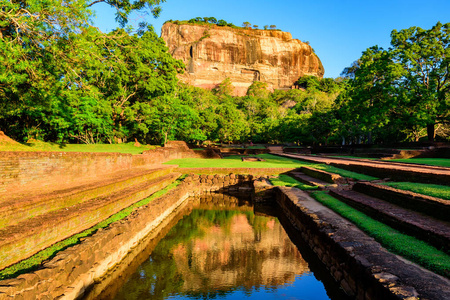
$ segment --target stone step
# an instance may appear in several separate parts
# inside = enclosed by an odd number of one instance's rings
[[[276,154],[283,157],[287,157],[309,162],[330,164],[335,167],[347,170],[380,178],[389,178],[396,181],[403,181],[429,183],[444,185],[450,185],[450,168],[442,167],[437,167],[425,165],[411,164],[402,164],[385,161],[372,161],[329,157],[311,156],[296,154]]]
[[[309,245],[344,290],[355,299],[450,299],[450,283],[449,279],[434,273],[406,260],[398,255],[391,253],[353,224],[330,209],[322,205],[312,198],[305,192],[295,188],[283,187],[278,187],[277,200],[287,217],[298,230],[297,234],[303,238],[305,244]]]
[[[366,182],[358,182],[353,187],[354,191],[378,198],[417,212],[423,213],[438,219],[445,221],[450,221],[450,200],[447,200],[403,190],[398,189],[384,185]]]
[[[87,229],[110,217],[110,216],[164,188],[177,179],[182,174],[178,173],[171,173],[160,177],[129,186],[106,195],[104,195],[67,207],[58,210],[47,212],[36,217],[24,220],[16,225],[8,226],[0,230],[0,269],[4,268],[28,257],[50,246],[55,243]]]
[[[48,188],[45,193],[21,194],[15,194],[5,199],[5,196],[0,202],[0,229],[8,226],[15,225],[27,219],[61,209],[67,208],[80,203],[88,201],[94,198],[101,197],[138,184],[169,174],[174,170],[174,166],[162,166],[153,168],[141,168],[133,170],[128,170],[124,172],[120,171],[88,183],[76,184],[70,187],[56,188],[49,193]]]
[[[331,184],[343,184],[348,183],[348,180],[340,175],[317,169],[309,167],[301,167],[300,170],[303,173],[307,175],[321,180]]]
[[[448,253],[450,252],[450,223],[435,219],[426,215],[413,211],[404,208],[385,201],[380,199],[374,198],[354,191],[336,190],[331,190],[329,194],[335,197],[363,212],[375,219],[380,221],[398,230],[414,236],[427,242],[439,249],[441,249]]]
[[[330,185],[330,183],[324,181],[307,175],[299,171],[293,171],[288,174],[297,180],[308,185],[314,186],[323,187]]]

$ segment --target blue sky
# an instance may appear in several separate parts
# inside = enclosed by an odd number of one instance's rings
[[[390,32],[394,29],[398,30],[415,26],[426,28],[430,28],[438,22],[445,23],[450,22],[450,0],[393,0],[389,1],[381,0],[377,1],[335,0],[310,1],[296,0],[279,1],[259,0],[168,0],[162,6],[163,10],[160,17],[156,19],[144,13],[139,13],[132,15],[130,24],[137,24],[144,19],[154,25],[156,32],[160,33],[162,24],[167,20],[185,20],[197,17],[214,17],[225,20],[239,26],[245,21],[261,26],[274,24],[281,30],[291,32],[294,38],[309,42],[323,63],[325,70],[325,77],[338,77],[343,69],[359,58],[362,51],[371,46],[378,45],[387,48],[390,43]],[[114,19],[114,10],[103,4],[97,4],[92,7],[96,12],[95,25],[105,32],[112,30],[118,26]]]

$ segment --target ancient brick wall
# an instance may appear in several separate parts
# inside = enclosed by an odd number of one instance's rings
[[[117,171],[123,171],[138,167],[142,167],[166,162],[173,159],[191,157],[201,157],[201,154],[196,154],[194,151],[177,148],[156,148],[158,149],[146,151],[141,155],[136,155],[116,153],[87,153],[65,152],[0,152],[0,193],[3,192],[13,191],[19,188],[35,186],[49,186],[55,183],[61,184],[73,182],[81,178],[85,179],[94,178]]]

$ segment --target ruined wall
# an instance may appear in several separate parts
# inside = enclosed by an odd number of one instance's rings
[[[163,163],[173,159],[192,157],[202,157],[203,153],[197,153],[189,149],[178,148],[174,147],[165,147],[146,151],[141,155],[136,155],[117,153],[87,153],[65,152],[0,152],[0,197],[2,193],[13,192],[20,188],[32,189],[34,187],[49,187],[56,183],[60,185],[65,184],[69,184],[75,181],[93,179],[118,171],[125,171],[133,168],[146,166]]]
[[[235,90],[235,95],[241,96],[245,94],[249,86],[255,81],[260,81],[268,83],[270,89],[277,89],[290,88],[301,76],[308,75],[323,77],[324,69],[320,60],[310,45],[292,38],[291,33],[271,30],[237,29],[212,25],[185,24],[179,25],[168,22],[162,28],[161,37],[165,40],[169,50],[175,58],[183,60],[186,66],[186,72],[180,77],[184,82],[199,87],[211,89],[227,78],[230,78]]]

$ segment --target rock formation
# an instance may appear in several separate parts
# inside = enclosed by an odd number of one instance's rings
[[[212,89],[228,77],[235,88],[235,95],[245,95],[248,88],[254,81],[267,82],[270,89],[289,89],[302,75],[314,75],[318,77],[323,77],[324,69],[319,58],[314,52],[311,46],[296,39],[292,39],[291,33],[273,30],[242,29],[212,25],[186,24],[177,24],[166,22],[162,28],[161,37],[165,40],[169,50],[175,58],[183,60],[186,66],[186,72],[179,77],[183,82],[199,87]]]

